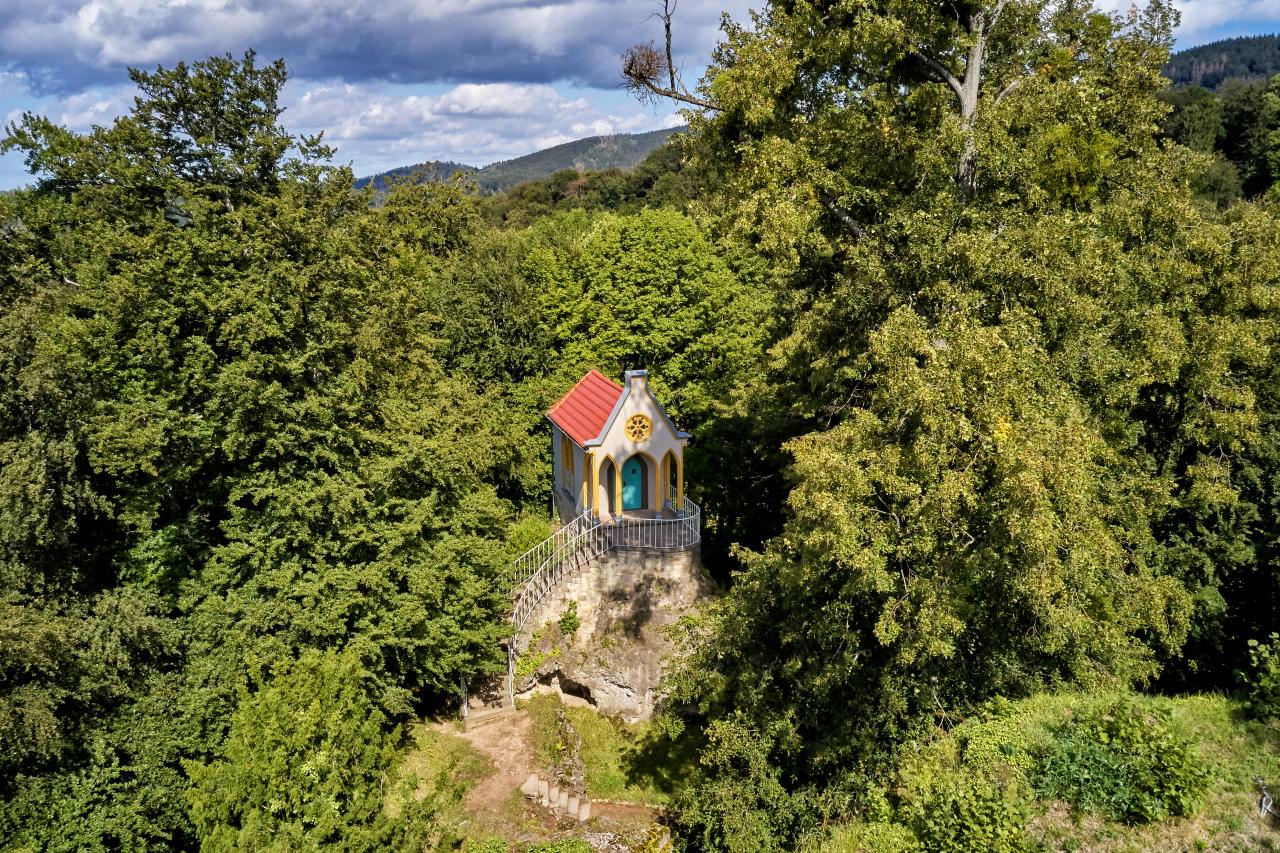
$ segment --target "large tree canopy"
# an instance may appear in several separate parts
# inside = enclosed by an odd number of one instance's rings
[[[500,667],[506,528],[522,486],[512,473],[525,431],[465,374],[449,375],[437,357],[439,321],[427,301],[444,262],[466,245],[477,219],[473,203],[458,186],[406,187],[379,209],[353,190],[350,171],[328,166],[314,141],[296,140],[275,124],[284,65],[256,66],[252,54],[133,75],[142,93],[130,115],[81,137],[29,115],[10,127],[5,147],[23,151],[40,181],[35,189],[3,198],[3,342],[0,346],[0,565],[4,574],[3,629],[18,655],[3,668],[5,836],[20,825],[33,843],[80,847],[182,845],[192,827],[184,817],[180,757],[201,758],[220,742],[230,712],[252,674],[318,648],[349,648],[370,672],[359,686],[391,721],[455,689],[459,678]],[[54,819],[54,808],[93,815],[93,820]],[[158,817],[153,801],[178,812]]]
[[[1023,694],[1049,684],[1150,683],[1184,646],[1231,611],[1221,595],[1270,543],[1275,518],[1253,493],[1255,454],[1271,454],[1260,427],[1271,420],[1267,371],[1276,337],[1278,226],[1269,210],[1245,205],[1221,215],[1192,191],[1206,160],[1160,141],[1162,77],[1175,13],[1163,2],[1114,18],[1079,2],[997,2],[959,4],[775,2],[726,33],[689,116],[699,142],[689,150],[722,173],[724,190],[705,210],[715,229],[770,256],[788,280],[767,409],[793,428],[787,503],[752,510],[786,517],[781,533],[743,557],[731,591],[695,626],[676,686],[705,732],[705,778],[683,803],[690,830],[709,847],[747,850],[784,842],[820,815],[858,803],[914,727],[964,711],[996,693]]]

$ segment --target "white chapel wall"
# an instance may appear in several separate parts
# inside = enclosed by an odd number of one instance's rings
[[[611,457],[619,468],[634,454],[641,453],[645,457],[648,480],[648,494],[650,506],[656,505],[658,497],[662,495],[660,476],[664,455],[670,451],[678,458],[682,458],[683,450],[687,440],[678,438],[654,399],[647,390],[647,377],[631,376],[630,389],[617,416],[613,421],[600,446],[594,448],[598,470],[603,470],[606,458]],[[652,432],[646,440],[634,443],[625,433],[625,424],[635,414],[645,414],[652,422]],[[597,507],[608,508],[607,490],[596,476]]]

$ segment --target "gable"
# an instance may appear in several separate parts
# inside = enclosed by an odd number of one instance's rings
[[[690,438],[689,434],[678,430],[663,406],[649,388],[647,370],[634,370],[624,373],[625,387],[602,429],[599,441],[604,442],[613,439],[629,441],[625,434],[628,421],[637,414],[642,414],[650,418],[652,431],[666,433],[669,440],[682,444]]]

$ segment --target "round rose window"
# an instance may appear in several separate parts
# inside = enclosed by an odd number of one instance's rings
[[[643,414],[636,414],[629,418],[626,423],[624,429],[625,433],[630,440],[634,442],[641,442],[648,438],[652,430],[652,424],[650,418]]]

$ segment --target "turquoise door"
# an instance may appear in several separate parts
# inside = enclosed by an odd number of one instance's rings
[[[632,457],[623,464],[622,471],[622,510],[635,510],[644,508],[645,474],[645,468],[643,462],[637,457]]]

